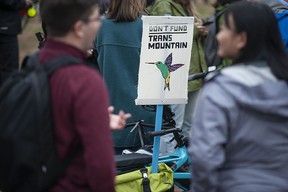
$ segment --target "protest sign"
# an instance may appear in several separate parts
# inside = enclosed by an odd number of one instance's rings
[[[193,37],[194,17],[155,16],[143,16],[143,28],[141,52],[138,83],[138,96],[136,100],[136,105],[152,105],[175,104],[183,104],[187,103],[187,93],[188,77],[191,55]]]

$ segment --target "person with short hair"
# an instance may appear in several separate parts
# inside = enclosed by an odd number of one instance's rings
[[[224,16],[224,22],[217,36],[218,46],[218,55],[224,58],[228,58],[234,61],[232,65],[213,75],[208,76],[202,90],[195,116],[189,150],[192,164],[192,192],[280,192],[287,191],[288,187],[287,177],[288,173],[288,168],[287,164],[288,156],[287,150],[288,142],[288,59],[283,46],[275,15],[269,7],[263,4],[243,1],[232,4],[227,10]]]
[[[81,62],[72,65],[63,67],[57,70],[49,79],[51,95],[51,101],[55,130],[55,138],[58,157],[64,161],[69,158],[69,154],[74,151],[80,150],[79,154],[73,160],[61,178],[55,184],[49,192],[82,192],[86,191],[101,192],[114,192],[115,169],[111,131],[109,125],[109,116],[108,109],[109,97],[105,86],[99,73],[86,65],[85,64],[86,50],[93,48],[93,40],[102,23],[99,12],[99,0],[40,0],[40,7],[41,19],[45,22],[48,35],[46,43],[39,53],[39,59],[42,64],[54,58],[66,55],[78,58]]]

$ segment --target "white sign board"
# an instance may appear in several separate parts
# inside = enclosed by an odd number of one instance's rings
[[[187,104],[187,95],[188,77],[193,39],[194,17],[158,16],[142,16],[143,24],[143,28],[141,53],[138,82],[138,96],[136,100],[136,105],[154,105],[177,104]]]

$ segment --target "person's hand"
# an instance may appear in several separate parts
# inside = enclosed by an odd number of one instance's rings
[[[112,106],[108,107],[108,110],[110,118],[110,126],[111,130],[120,130],[124,128],[126,124],[126,120],[132,116],[130,113],[125,113],[124,111],[120,110],[118,114],[112,114],[114,110],[114,108],[115,107]]]
[[[195,23],[195,24],[197,28],[198,29],[201,36],[206,36],[208,33],[208,26],[204,26],[198,22]]]

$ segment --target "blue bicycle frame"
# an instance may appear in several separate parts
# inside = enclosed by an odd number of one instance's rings
[[[191,179],[191,173],[187,172],[177,172],[177,171],[183,164],[187,164],[190,165],[190,159],[187,154],[187,150],[185,146],[181,146],[183,147],[178,148],[175,152],[167,156],[160,156],[159,159],[159,163],[165,163],[174,162],[174,165],[171,167],[174,172],[174,179]]]

